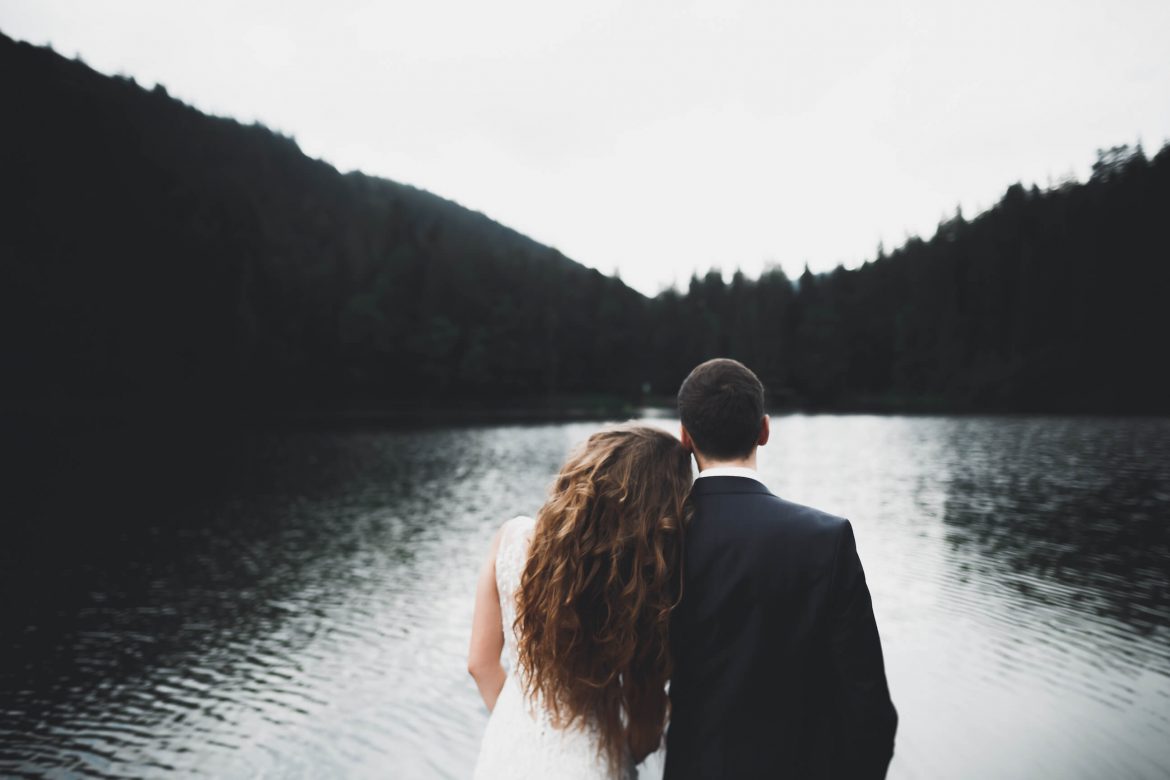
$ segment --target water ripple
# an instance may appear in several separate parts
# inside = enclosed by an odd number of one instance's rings
[[[0,624],[7,640],[0,661],[0,776],[177,777],[464,777],[470,772],[487,715],[464,668],[475,575],[492,534],[502,519],[538,508],[560,460],[594,425],[573,424],[392,432],[250,434],[196,460],[220,467],[189,490],[160,492],[127,516],[116,493],[40,517],[12,568],[39,587],[7,594]],[[878,616],[892,689],[902,720],[891,778],[1156,776],[1170,771],[1170,519],[1170,420],[794,416],[776,419],[774,440],[761,454],[761,471],[774,492],[852,518]],[[81,537],[72,521],[83,512],[113,530]],[[70,444],[103,451],[103,442]]]

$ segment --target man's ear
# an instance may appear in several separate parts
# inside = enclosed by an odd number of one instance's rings
[[[770,423],[769,418],[766,414],[762,420],[760,432],[757,442],[757,446],[763,446],[767,444],[770,436]]]
[[[680,424],[680,441],[684,449],[689,453],[693,453],[694,449],[693,442],[686,428]]]

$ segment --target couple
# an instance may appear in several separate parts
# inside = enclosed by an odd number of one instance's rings
[[[678,392],[682,442],[656,428],[627,423],[596,433],[568,459],[535,520],[520,516],[505,523],[497,534],[477,588],[468,667],[491,714],[474,775],[478,778],[632,778],[637,764],[660,747],[668,721],[665,778],[881,778],[892,755],[897,716],[890,699],[871,602],[849,521],[771,495],[755,472],[756,450],[770,438],[762,384],[746,366],[720,358],[695,367]],[[691,454],[701,471],[692,486]]]

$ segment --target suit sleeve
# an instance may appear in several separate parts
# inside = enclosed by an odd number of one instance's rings
[[[836,709],[840,719],[840,754],[834,758],[841,763],[841,776],[852,778],[884,778],[893,753],[894,739],[898,718],[889,694],[880,640],[873,612],[871,598],[857,551],[852,525],[846,520],[839,537],[834,572],[831,606],[830,653],[835,681]]]

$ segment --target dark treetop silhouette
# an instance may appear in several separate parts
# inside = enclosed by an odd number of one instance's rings
[[[533,402],[561,395],[601,394],[627,400],[673,388],[690,367],[711,355],[729,355],[756,366],[775,403],[815,408],[1164,412],[1170,410],[1170,380],[1160,363],[1170,318],[1164,299],[1170,288],[1170,147],[1149,161],[1139,147],[1103,150],[1090,181],[1043,190],[1013,184],[996,206],[971,221],[956,213],[929,241],[916,238],[856,270],[789,279],[775,269],[752,281],[738,272],[728,285],[716,271],[651,299],[481,215],[419,189],[355,173],[344,174],[301,153],[293,140],[260,127],[207,116],[169,97],[161,86],[147,91],[128,78],[102,76],[76,61],[0,36],[0,86],[6,118],[0,126],[5,224],[0,236],[3,385],[0,402],[6,410],[129,411],[180,406],[187,415],[384,405]]]

